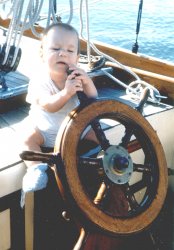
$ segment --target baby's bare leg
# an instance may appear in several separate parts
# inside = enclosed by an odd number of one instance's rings
[[[43,136],[41,134],[37,129],[31,129],[27,130],[24,134],[23,141],[23,147],[22,145],[23,150],[36,151],[41,152],[41,146],[44,142]],[[28,167],[39,164],[41,162],[31,161],[25,161],[27,167]]]
[[[25,163],[28,169],[27,170],[23,178],[22,185],[21,203],[21,207],[23,207],[25,203],[25,197],[26,193],[35,191],[40,190],[46,187],[48,181],[48,177],[46,171],[48,167],[48,165],[44,163],[36,161],[25,161]],[[40,153],[41,149],[40,146],[43,144],[44,140],[42,136],[38,130],[30,128],[31,129],[26,129],[22,134],[22,151],[39,151]]]

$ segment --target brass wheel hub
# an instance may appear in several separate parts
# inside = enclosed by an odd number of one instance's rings
[[[103,164],[105,173],[107,176],[113,183],[118,184],[124,184],[128,182],[130,178],[133,171],[133,163],[131,158],[127,151],[123,147],[119,146],[111,146],[104,152],[103,159]]]

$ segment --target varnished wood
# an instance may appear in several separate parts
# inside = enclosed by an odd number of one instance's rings
[[[0,26],[4,27],[4,28],[8,29],[11,19],[7,18],[8,19],[2,19],[0,16]],[[32,31],[30,29],[25,31],[24,30],[24,35],[30,37],[34,39],[38,39],[37,37],[33,35]],[[44,28],[37,26],[35,27],[37,32],[40,33],[44,30],[42,29]]]
[[[167,169],[166,162],[163,150],[160,142],[155,132],[147,121],[136,111],[132,109],[127,105],[111,100],[106,101],[98,101],[88,106],[83,109],[76,112],[68,123],[64,132],[63,137],[62,144],[55,147],[61,148],[61,153],[62,157],[65,167],[65,172],[68,185],[69,191],[75,200],[78,206],[83,212],[87,218],[100,228],[111,233],[118,234],[131,234],[136,232],[141,231],[149,226],[158,215],[164,202],[167,190],[168,181],[167,174]],[[140,214],[135,217],[125,219],[116,218],[114,219],[109,216],[105,214],[94,205],[92,204],[83,190],[77,169],[77,157],[76,153],[78,141],[83,130],[90,120],[93,120],[96,116],[108,112],[117,112],[123,114],[133,120],[142,127],[145,132],[150,138],[155,150],[158,159],[159,169],[159,182],[155,199],[147,210]]]
[[[105,44],[106,43],[96,41],[95,43],[96,47],[104,53],[114,58],[121,63],[134,68],[140,69],[167,76],[172,77],[174,77],[174,64],[171,63],[166,61],[157,59],[158,58],[143,55],[139,54],[135,54],[128,50],[119,48],[119,47],[111,45]],[[3,20],[0,16],[0,25],[4,27],[8,28],[11,19],[7,19]],[[35,37],[31,31],[32,30],[25,30],[24,35],[35,39],[39,39],[36,36]],[[81,49],[82,51],[86,51],[87,50],[87,46],[85,41],[81,40],[80,45],[81,45]],[[43,30],[43,27],[37,26],[35,26],[36,31],[40,34]]]
[[[163,60],[160,60],[156,58],[139,54],[135,54],[128,50],[115,46],[106,44],[102,42],[95,42],[96,47],[104,53],[114,58],[119,62],[127,66],[155,73],[171,77],[174,77],[174,64]],[[82,41],[81,42],[81,49],[82,51],[86,51],[86,42]]]
[[[141,79],[150,84],[159,90],[162,94],[174,99],[174,78],[164,75],[161,74],[162,72],[159,74],[152,72],[144,70],[131,67],[128,67],[128,69],[129,69],[136,73],[140,78]],[[119,66],[115,63],[110,62],[106,62],[106,66],[111,66],[117,70],[121,70]],[[122,73],[125,74],[125,71],[123,70],[122,69]]]
[[[34,193],[29,193],[26,195],[25,208],[25,242],[26,240],[25,249],[28,250],[33,250],[34,232]]]

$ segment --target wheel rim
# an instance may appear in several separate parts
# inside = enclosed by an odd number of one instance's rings
[[[74,206],[74,201],[76,204],[76,208],[82,216],[83,223],[91,225],[110,234],[129,234],[141,231],[148,227],[158,215],[164,202],[167,189],[167,171],[166,162],[162,146],[154,130],[144,117],[132,108],[120,102],[113,100],[99,100],[82,109],[77,110],[65,126],[64,126],[60,148],[61,154],[65,169],[66,185],[65,191],[72,199],[70,205]],[[82,133],[89,124],[94,128],[99,137],[101,150],[94,153],[87,152],[83,155],[79,155],[78,150],[81,140]],[[102,122],[104,118],[118,123],[119,138],[109,135],[98,127]],[[100,201],[96,199],[97,194],[104,185],[104,190]]]

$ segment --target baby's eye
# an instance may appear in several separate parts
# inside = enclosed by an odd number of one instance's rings
[[[69,53],[74,53],[74,51],[72,50],[68,50]]]
[[[61,50],[59,49],[61,48],[52,48],[52,50],[57,51]]]
[[[53,48],[55,47],[49,49],[52,51],[59,51],[61,49],[59,48]]]

